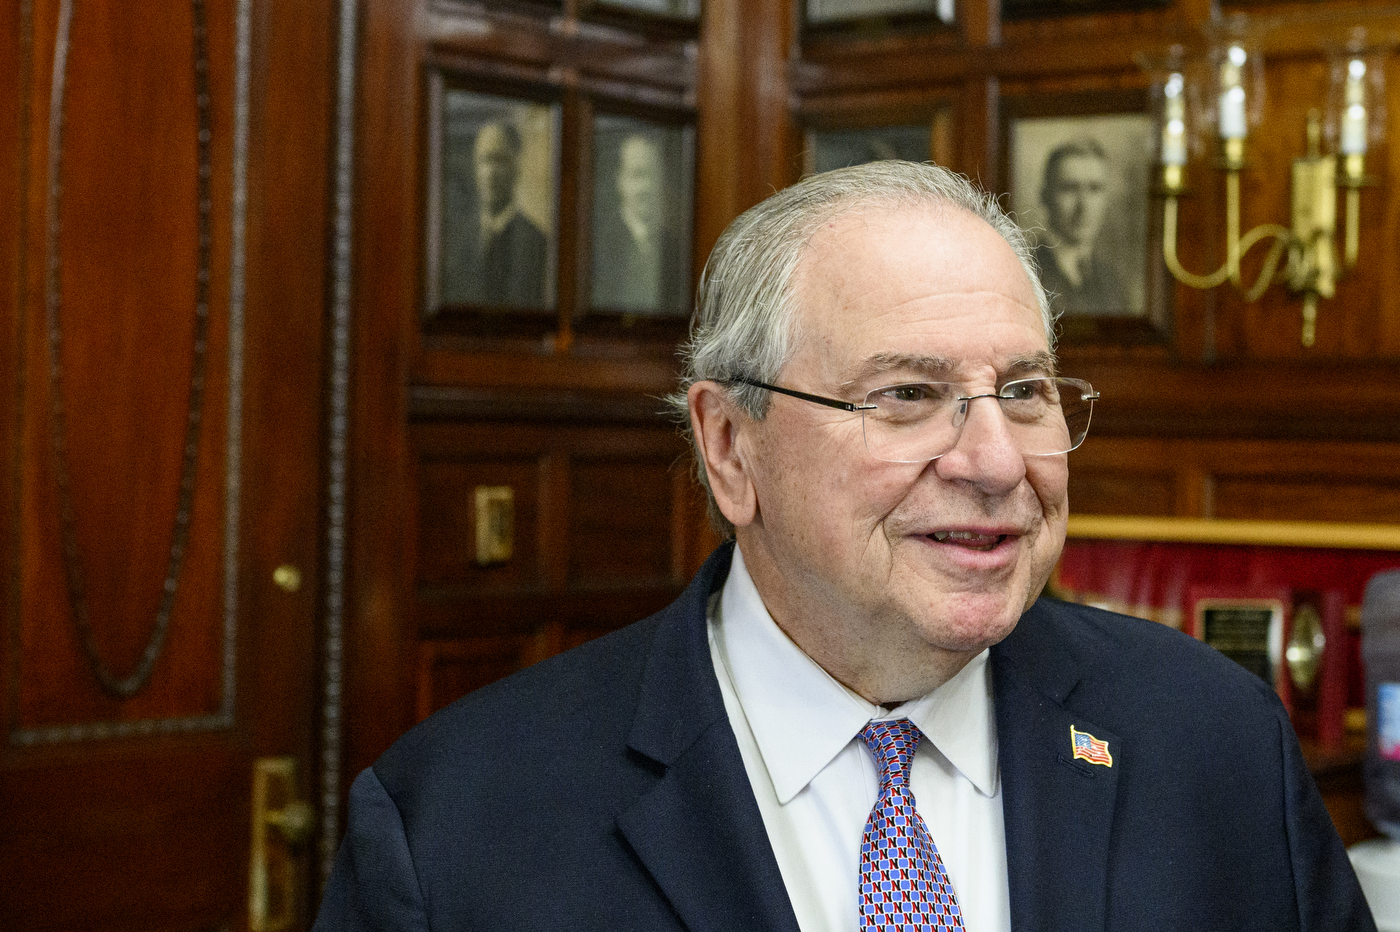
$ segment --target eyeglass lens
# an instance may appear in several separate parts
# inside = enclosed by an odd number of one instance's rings
[[[925,462],[942,456],[955,447],[973,403],[981,397],[999,402],[1008,433],[1021,452],[1028,455],[1051,455],[1065,453],[1077,448],[1087,434],[1095,395],[1089,383],[1075,379],[1047,377],[1017,380],[1003,384],[994,395],[973,393],[957,383],[908,383],[876,389],[868,394],[864,403],[875,408],[863,411],[865,440],[869,453],[877,459],[895,462]]]

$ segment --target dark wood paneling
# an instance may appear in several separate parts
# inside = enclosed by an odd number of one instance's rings
[[[533,457],[507,458],[484,456],[480,459],[420,461],[418,473],[419,514],[417,580],[420,586],[452,584],[469,589],[522,589],[543,585],[546,579],[540,551],[539,507],[541,462]],[[475,489],[480,486],[507,487],[513,489],[514,555],[505,563],[483,566],[477,563]]]
[[[416,395],[415,410],[431,418],[412,425],[418,480],[418,528],[413,642],[419,658],[414,690],[419,717],[474,689],[538,660],[658,611],[677,596],[714,540],[699,529],[703,509],[678,437],[668,423],[654,414],[644,418],[616,399],[598,398],[580,408],[594,416],[560,421],[569,408],[547,395],[502,400],[488,420],[461,418],[479,407],[479,398],[434,392]],[[507,562],[482,568],[475,563],[474,490],[476,485],[510,485],[515,493],[515,551]]]
[[[470,692],[497,680],[540,659],[543,638],[538,635],[505,635],[445,641],[427,641],[420,645],[417,716],[420,720]]]
[[[1174,477],[1160,472],[1141,472],[1131,468],[1107,469],[1097,470],[1074,462],[1070,472],[1069,499],[1074,514],[1125,514],[1170,516],[1174,514]]]
[[[195,352],[197,145],[192,12],[186,5],[167,9],[153,21],[111,8],[80,6],[72,22],[64,110],[60,193],[61,401],[54,398],[48,377],[30,379],[22,415],[26,447],[24,590],[21,603],[18,725],[24,727],[123,719],[195,716],[217,712],[222,689],[221,565],[229,320],[227,300],[211,306],[204,413],[190,536],[162,663],[140,695],[123,703],[106,696],[89,672],[77,637],[59,530],[61,508],[50,450],[55,430],[62,430],[71,496],[73,536],[98,654],[117,677],[133,671],[155,627],[173,541]],[[211,121],[232,125],[233,18],[229,7],[216,7],[209,19]],[[227,296],[231,146],[226,135],[210,168],[222,182],[215,190],[213,279]],[[43,325],[43,237],[31,241],[29,372],[48,375]],[[46,185],[47,107],[35,105],[29,178]],[[50,20],[38,46],[53,43],[58,23]],[[113,145],[120,138],[147,138],[150,147]],[[36,9],[36,28],[42,35],[47,17]]]
[[[671,517],[674,495],[669,469],[676,455],[665,458],[646,460],[579,458],[572,463],[568,577],[571,585],[585,588],[622,582],[655,583],[670,580],[674,585]]]
[[[1307,465],[1319,472],[1286,479],[1269,476],[1218,474],[1213,477],[1213,516],[1221,518],[1270,518],[1286,515],[1289,520],[1312,520],[1394,524],[1400,522],[1400,476],[1396,481],[1384,483],[1326,474],[1325,463]]]
[[[1400,515],[1400,455],[1400,444],[1335,441],[1258,441],[1193,438],[1149,439],[1098,437],[1092,435],[1071,457],[1071,501],[1074,512],[1089,514],[1171,515],[1202,517],[1395,523]]]
[[[345,712],[343,786],[368,765],[414,720],[416,663],[411,612],[416,533],[413,474],[408,442],[406,389],[410,363],[418,348],[420,204],[421,50],[414,29],[419,0],[367,0],[362,5],[358,77],[353,332],[355,380],[350,433],[355,439],[347,477],[354,492],[348,517]]]

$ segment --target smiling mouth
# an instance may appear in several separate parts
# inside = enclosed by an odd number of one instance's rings
[[[986,535],[971,531],[936,531],[928,536],[936,542],[950,544],[978,551],[989,551],[994,549],[1007,539],[1008,535]]]

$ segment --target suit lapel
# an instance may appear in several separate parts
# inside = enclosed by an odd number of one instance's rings
[[[1109,842],[1123,747],[1120,738],[1074,711],[1070,699],[1084,662],[1069,652],[1052,605],[1041,600],[1021,620],[1013,634],[991,651],[1006,835],[1012,927],[1019,930],[1079,932],[1105,928]],[[1074,759],[1070,728],[1107,742],[1113,766]]]
[[[691,932],[731,929],[797,932],[797,924],[726,714],[710,656],[705,621],[707,597],[727,576],[733,546],[717,550],[658,628],[641,690],[638,712],[629,741],[631,750],[655,763],[662,773],[657,785],[618,818],[618,828]]]

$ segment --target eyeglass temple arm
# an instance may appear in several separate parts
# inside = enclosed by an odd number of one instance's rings
[[[776,392],[833,408],[850,412],[856,412],[876,409],[876,405],[860,405],[810,394],[795,390],[783,388],[741,376],[735,376],[725,381],[741,383],[770,391]]]

